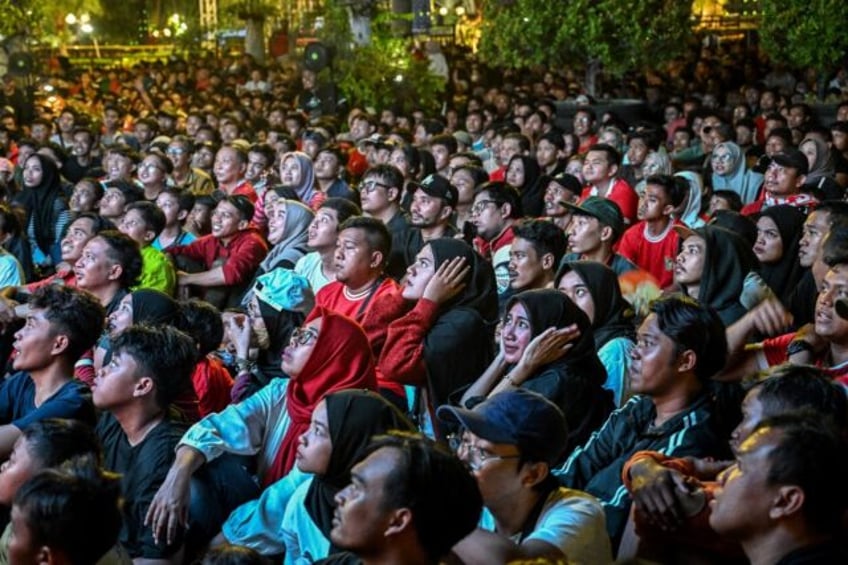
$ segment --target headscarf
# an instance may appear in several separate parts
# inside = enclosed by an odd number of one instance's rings
[[[268,332],[269,347],[265,350],[260,350],[257,361],[258,368],[266,380],[285,376],[280,365],[280,359],[284,349],[288,345],[292,331],[303,324],[305,317],[302,313],[289,310],[278,311],[257,296],[257,301],[259,305],[259,310]]]
[[[311,208],[312,206],[311,202],[318,192],[314,189],[315,181],[314,170],[312,161],[306,153],[296,151],[283,154],[280,164],[290,157],[294,157],[300,165],[301,173],[301,181],[299,185],[292,186],[299,199],[305,204]]]
[[[271,484],[289,472],[294,462],[299,436],[308,428],[312,412],[323,396],[332,392],[354,388],[376,389],[376,377],[370,344],[366,335],[358,323],[342,315],[317,305],[307,317],[307,322],[321,317],[322,323],[316,343],[301,373],[289,381],[286,397],[286,409],[291,419],[273,463],[266,472],[264,478],[265,486]]]
[[[32,218],[35,237],[37,245],[44,253],[49,255],[50,249],[60,234],[55,233],[55,221],[54,212],[55,200],[63,198],[61,180],[58,167],[52,159],[43,155],[36,153],[30,156],[27,160],[36,159],[40,162],[43,176],[40,184],[34,187],[24,187],[15,200],[25,208],[27,216]]]
[[[631,305],[622,295],[617,274],[611,269],[602,263],[591,261],[572,261],[564,264],[557,274],[557,285],[562,276],[573,270],[580,278],[586,286],[592,298],[594,306],[594,319],[591,324],[594,335],[595,349],[599,350],[602,346],[613,339],[620,337],[635,339],[635,330],[634,321],[635,313]]]
[[[327,470],[323,475],[314,475],[304,499],[304,505],[308,514],[329,540],[336,505],[335,497],[350,481],[350,471],[374,436],[384,434],[391,430],[415,431],[414,425],[396,408],[378,394],[363,390],[348,390],[327,395],[324,399],[327,407],[329,434],[332,445],[332,449]]]
[[[687,195],[687,201],[684,210],[679,219],[690,228],[694,229],[705,225],[704,220],[700,217],[702,205],[703,185],[703,181],[700,174],[690,171],[680,171],[674,175],[683,178],[687,181],[689,188]]]
[[[434,257],[434,269],[438,269],[442,264],[458,257],[464,257],[471,270],[463,289],[459,294],[444,305],[442,309],[465,308],[473,310],[480,314],[486,322],[496,322],[498,313],[497,289],[493,270],[491,264],[474,251],[472,247],[462,240],[451,238],[438,238],[428,242]]]
[[[835,167],[832,153],[829,147],[823,141],[816,137],[807,137],[799,144],[799,148],[805,143],[814,143],[816,150],[816,158],[805,178],[805,185],[817,184],[822,177],[827,177],[832,179],[835,175]]]
[[[516,188],[520,194],[523,214],[528,217],[537,217],[543,215],[544,205],[544,188],[540,182],[541,170],[536,160],[528,156],[515,155],[510,160],[510,164],[517,159],[523,163],[524,171],[524,182],[522,186]]]
[[[153,325],[156,324],[171,324],[174,320],[179,311],[179,304],[169,296],[161,291],[150,289],[139,289],[131,293],[131,299],[133,314],[133,324],[137,324],[144,323]]]
[[[672,163],[667,151],[662,147],[657,151],[652,150],[648,153],[642,166],[642,170],[643,178],[638,182],[634,188],[640,196],[644,194],[645,190],[647,177],[656,174],[662,174],[671,175],[673,171]],[[650,172],[646,170],[646,163],[652,158],[656,158],[657,162],[657,170]]]
[[[775,263],[761,264],[760,275],[776,295],[784,304],[788,304],[788,299],[795,289],[804,271],[799,262],[798,255],[799,245],[802,234],[802,229],[806,216],[802,211],[795,207],[787,205],[779,205],[768,208],[761,213],[759,217],[767,217],[773,220],[777,227],[781,238],[783,249],[783,256]]]
[[[728,174],[722,175],[712,172],[712,190],[731,190],[739,194],[744,205],[753,202],[756,198],[763,181],[763,175],[747,169],[744,155],[741,149],[736,143],[727,141],[719,144],[713,150],[713,155],[720,148],[725,148],[729,153],[731,157]]]
[[[286,206],[286,213],[283,239],[274,246],[260,265],[261,272],[266,273],[272,270],[283,261],[289,261],[293,266],[307,251],[306,244],[308,237],[308,228],[314,216],[314,212],[306,205],[298,201],[286,199],[279,199],[278,203],[283,202]]]

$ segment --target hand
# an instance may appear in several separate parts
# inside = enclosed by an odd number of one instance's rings
[[[166,546],[170,544],[175,540],[178,529],[187,526],[190,495],[189,478],[184,476],[178,467],[174,464],[169,471],[165,479],[153,499],[148,509],[145,519],[145,525],[152,529],[154,541],[159,545],[164,536]]]
[[[715,480],[718,475],[733,464],[734,460],[721,460],[717,461],[704,458],[691,458],[695,475],[699,480]]]
[[[778,299],[774,298],[770,298],[765,300],[755,307],[749,314],[757,331],[764,335],[775,335],[781,332],[792,323],[792,316]]]
[[[647,458],[638,461],[630,467],[631,483],[631,495],[637,508],[645,517],[649,523],[667,531],[676,529],[683,520],[683,512],[680,506],[676,492],[685,479],[680,472],[664,467],[652,459]]]
[[[442,263],[426,286],[423,293],[422,297],[432,301],[439,305],[443,304],[460,293],[466,286],[464,279],[470,274],[471,266],[466,264],[466,259],[463,257],[456,257],[448,261]]]
[[[251,327],[250,322],[246,315],[242,314],[237,314],[230,316],[225,319],[226,329],[230,339],[236,347],[236,356],[246,359],[249,353],[251,332]]]
[[[7,324],[13,322],[16,318],[15,308],[19,303],[4,297],[0,297],[0,323]]]
[[[535,370],[564,356],[572,346],[572,342],[581,335],[575,323],[564,328],[548,328],[533,339],[527,346],[519,363],[531,371]]]

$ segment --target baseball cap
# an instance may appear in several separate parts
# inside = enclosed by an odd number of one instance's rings
[[[447,405],[440,407],[437,412],[438,418],[447,423],[458,423],[477,436],[491,442],[518,446],[523,456],[531,460],[547,462],[551,466],[558,462],[566,447],[568,431],[564,414],[556,405],[540,394],[521,388],[492,395],[471,410]]]
[[[625,228],[623,216],[619,207],[616,203],[606,198],[594,196],[590,196],[578,205],[567,203],[561,203],[567,208],[577,215],[590,216],[599,220],[601,224],[608,226],[613,230],[616,239],[622,234]]]
[[[473,140],[468,132],[461,130],[453,132],[453,136],[457,141],[459,143],[466,146],[470,146],[473,144]]]
[[[580,195],[583,189],[583,188],[579,180],[575,176],[565,172],[561,172],[551,177],[548,183],[553,182],[572,192],[573,194]]]
[[[796,169],[799,175],[806,175],[809,171],[809,164],[806,156],[799,150],[792,148],[788,148],[782,152],[774,155],[772,158],[772,162],[784,167]]]
[[[358,146],[360,148],[364,148],[370,145],[372,145],[377,148],[386,148],[390,146],[387,143],[387,138],[380,134],[375,133],[368,137],[359,141]]]
[[[420,189],[430,196],[440,198],[446,201],[447,204],[453,207],[458,203],[458,190],[450,182],[446,177],[436,174],[431,174],[420,182],[410,182],[411,185]]]

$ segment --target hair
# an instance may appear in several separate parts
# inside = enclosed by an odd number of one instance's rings
[[[382,505],[384,509],[408,508],[414,517],[412,521],[420,544],[434,562],[448,553],[453,546],[476,528],[482,508],[482,500],[476,481],[458,458],[444,447],[421,435],[395,431],[385,435],[374,438],[363,454],[362,459],[382,448],[390,449],[398,453],[398,461],[386,479],[384,486]]]
[[[848,202],[837,200],[826,200],[819,203],[819,204],[815,209],[816,212],[826,212],[829,216],[828,218],[830,226],[841,224],[843,225],[848,224]]]
[[[121,275],[118,281],[122,287],[128,288],[136,284],[142,272],[142,259],[138,244],[131,237],[117,230],[106,230],[97,234],[107,245],[107,256],[114,264],[121,265],[122,269]]]
[[[466,171],[471,175],[475,188],[489,181],[489,176],[485,169],[479,166],[469,163],[458,166],[454,169],[454,173],[461,170]]]
[[[246,165],[248,161],[247,152],[239,146],[235,144],[231,143],[225,143],[217,150],[219,151],[225,148],[229,148],[235,152],[236,158],[241,165]]]
[[[361,209],[356,204],[345,198],[337,197],[330,197],[323,202],[319,208],[328,208],[336,211],[339,225],[340,225],[350,218],[361,214]]]
[[[778,137],[783,140],[787,147],[791,147],[795,145],[794,144],[792,136],[792,132],[789,128],[783,127],[779,127],[771,130],[768,136],[769,138],[774,137]]]
[[[14,503],[30,530],[32,544],[38,546],[45,545],[66,555],[70,563],[95,563],[117,542],[122,522],[120,476],[102,470],[93,456],[81,456],[73,459],[60,468],[42,470],[24,484],[15,495]]]
[[[199,360],[218,348],[223,340],[224,328],[220,311],[210,303],[194,298],[179,302],[179,314],[176,324],[177,328],[194,338],[198,346]]]
[[[175,187],[167,187],[161,191],[160,195],[165,194],[173,196],[177,198],[178,206],[179,211],[190,211],[193,207],[196,201],[195,195]]]
[[[48,418],[30,424],[22,430],[22,437],[26,440],[30,456],[36,459],[41,467],[55,467],[73,457],[90,454],[99,462],[101,454],[100,442],[92,427],[78,420],[52,418]]]
[[[180,394],[191,386],[191,377],[197,358],[197,351],[194,340],[181,331],[169,325],[146,326],[142,325],[132,325],[118,334],[112,342],[112,355],[117,356],[123,353],[133,358],[138,366],[137,378],[144,376],[150,377],[156,385],[155,397],[157,404],[162,408],[166,408]]]
[[[330,153],[334,155],[337,159],[340,167],[345,167],[347,163],[347,156],[345,152],[336,144],[330,144],[321,147],[317,152],[316,157],[322,153]]]
[[[137,210],[146,227],[157,235],[164,229],[166,220],[164,213],[158,206],[152,202],[146,201],[139,201],[131,204],[126,207],[126,212],[133,210]]]
[[[545,133],[539,137],[539,141],[543,140],[547,141],[556,147],[559,151],[563,151],[565,148],[565,142],[563,137],[561,133],[556,131],[550,131]]]
[[[677,207],[683,203],[689,192],[689,186],[687,181],[683,177],[661,174],[648,176],[646,180],[646,185],[654,185],[662,187],[673,207]]]
[[[21,236],[23,228],[21,220],[17,212],[12,209],[10,205],[5,202],[0,202],[0,233],[5,234],[9,234],[12,236]]]
[[[103,184],[98,179],[91,177],[84,177],[75,183],[74,187],[84,183],[92,186],[94,190],[95,194],[95,201],[99,201],[102,197],[104,193],[104,188]]]
[[[833,422],[842,427],[848,425],[848,398],[841,386],[833,382],[830,376],[823,370],[814,366],[785,364],[774,368],[766,373],[765,378],[753,385],[759,389],[758,401],[763,405],[765,416],[774,416],[791,411],[806,408],[812,409],[824,417],[830,418]]]
[[[237,545],[223,544],[208,551],[200,562],[201,565],[268,565],[272,562],[252,548]]]
[[[656,315],[659,329],[676,344],[676,356],[686,350],[692,350],[696,356],[695,375],[700,381],[704,382],[722,369],[725,363],[727,354],[727,343],[724,325],[714,310],[685,295],[678,293],[656,299],[650,306],[650,312]]]
[[[30,298],[28,303],[31,308],[45,311],[45,317],[49,322],[55,334],[63,334],[68,342],[66,353],[68,358],[75,361],[87,350],[93,347],[103,329],[105,317],[105,309],[92,294],[78,289],[64,286],[46,285],[36,290]]]
[[[266,162],[266,167],[272,166],[275,160],[276,154],[275,150],[267,143],[254,143],[250,148],[247,153],[253,153],[261,155]]]
[[[517,190],[504,182],[500,181],[492,181],[481,184],[474,189],[475,196],[483,192],[487,192],[491,200],[495,202],[498,207],[509,204],[511,208],[508,218],[517,219],[523,217],[523,212],[521,200],[521,196]]]
[[[375,177],[382,179],[385,183],[391,187],[396,188],[400,191],[403,187],[404,183],[404,179],[400,170],[392,164],[378,164],[366,170],[362,178]]]
[[[838,429],[815,411],[805,410],[783,414],[765,419],[755,428],[755,433],[766,430],[775,431],[775,446],[768,455],[770,464],[767,480],[771,485],[795,485],[804,491],[804,502],[801,510],[808,526],[821,533],[834,533],[840,529],[844,512],[848,503],[848,488],[844,480],[848,470],[848,447],[843,428]]]
[[[221,198],[221,199],[217,204],[224,202],[226,202],[233,206],[238,211],[241,221],[251,221],[255,212],[254,206],[246,196],[240,195],[228,195]]]
[[[551,254],[554,260],[552,269],[556,271],[562,258],[565,254],[567,245],[567,239],[562,229],[547,220],[527,219],[516,224],[513,229],[514,235],[530,242],[540,259],[546,254]]]
[[[113,179],[102,184],[104,192],[109,189],[112,188],[119,190],[124,197],[124,206],[143,199],[144,195],[143,190],[132,183],[122,179]]]
[[[348,229],[359,229],[363,231],[367,242],[371,251],[378,251],[382,254],[383,258],[381,267],[385,266],[391,252],[392,240],[391,234],[385,224],[379,219],[363,216],[352,216],[339,225],[339,232]]]
[[[509,139],[518,141],[519,147],[521,153],[525,153],[529,151],[531,146],[531,142],[529,138],[521,133],[514,132],[510,132],[503,135],[503,140]]]
[[[441,133],[442,134],[435,135],[430,139],[429,144],[431,148],[436,145],[440,145],[447,148],[449,155],[452,155],[456,153],[458,149],[458,143],[455,137],[451,134]]]
[[[189,156],[193,153],[195,148],[194,143],[192,139],[185,135],[180,134],[175,136],[171,139],[171,144],[176,144],[182,147]]]
[[[621,161],[621,153],[615,148],[607,144],[598,143],[589,147],[587,153],[592,151],[605,153],[607,161],[610,166],[619,166]]]
[[[832,226],[821,243],[820,254],[822,261],[829,267],[833,267],[840,264],[844,264],[848,263],[848,225],[840,223],[830,225]]]
[[[725,190],[717,190],[713,191],[713,196],[723,199],[727,202],[731,210],[738,212],[742,209],[743,205],[740,195],[736,192],[732,190],[727,189]]]

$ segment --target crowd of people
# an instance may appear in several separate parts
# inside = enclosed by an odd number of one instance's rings
[[[0,502],[5,510],[0,563],[440,563],[566,562],[600,564],[636,558],[665,562],[848,563],[844,540],[848,463],[848,99],[838,104],[834,122],[822,123],[781,69],[716,96],[709,69],[694,69],[703,91],[656,97],[656,77],[647,83],[645,116],[629,123],[610,110],[599,114],[585,95],[566,117],[567,77],[551,72],[489,87],[452,75],[451,99],[441,114],[355,107],[340,112],[312,71],[259,67],[246,59],[225,61],[220,72],[185,62],[155,63],[130,70],[90,71],[63,85],[64,100],[27,104],[12,76],[4,79],[0,161],[0,354],[8,360],[0,397]],[[834,95],[846,94],[836,75]]]

